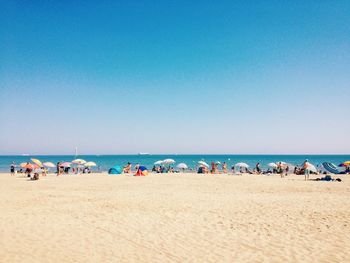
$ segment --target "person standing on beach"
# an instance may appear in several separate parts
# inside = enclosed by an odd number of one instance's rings
[[[283,169],[282,164],[280,161],[277,166],[277,173],[280,174],[281,178],[285,177],[284,176],[283,173]]]
[[[13,161],[10,167],[10,171],[12,176],[16,175],[15,174],[15,164]]]
[[[304,181],[309,180],[310,169],[309,171],[310,163],[309,164],[308,159],[306,159],[303,164],[302,166],[304,170],[305,179],[306,180]]]
[[[214,162],[211,162],[211,172],[212,174],[216,174],[217,172],[218,167],[217,169],[218,165],[218,164]]]
[[[258,162],[256,165],[256,171],[259,175],[261,172],[260,163]]]
[[[58,170],[56,172],[58,177],[60,174],[60,162],[57,162],[56,166],[56,170]]]

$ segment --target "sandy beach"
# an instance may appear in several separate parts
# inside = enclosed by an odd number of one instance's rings
[[[0,174],[0,201],[1,205],[0,222],[0,262],[7,262],[350,262],[350,256],[350,176],[339,176],[343,182],[328,182],[304,181],[302,176],[289,176],[283,179],[277,176],[245,175],[241,176],[225,175],[171,174],[153,174],[146,177],[133,177],[125,175],[111,176],[100,174],[56,177],[52,175],[42,178],[38,181],[29,181],[22,176],[12,177],[8,174]]]

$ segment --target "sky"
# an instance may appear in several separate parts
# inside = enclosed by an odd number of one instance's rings
[[[258,154],[350,154],[350,121],[350,1],[145,1],[12,1],[2,0],[0,7],[0,154],[73,154],[77,145],[81,154],[131,154],[141,152],[157,153]]]

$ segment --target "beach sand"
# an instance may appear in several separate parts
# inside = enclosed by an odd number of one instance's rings
[[[283,179],[273,176],[246,175],[242,176],[224,175],[173,174],[152,175],[145,177],[133,177],[125,175],[111,176],[104,174],[69,176],[49,176],[38,181],[29,181],[22,176],[12,177],[8,174],[0,174],[0,262],[217,262],[350,262],[350,176],[339,176],[344,182],[305,182],[303,176],[289,176]]]

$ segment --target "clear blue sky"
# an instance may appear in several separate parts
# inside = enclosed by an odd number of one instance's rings
[[[121,1],[44,1],[3,1],[0,6],[0,154],[40,153],[45,154],[71,154],[77,145],[82,153],[98,154],[150,152],[158,153],[350,153],[350,132],[350,1]]]

